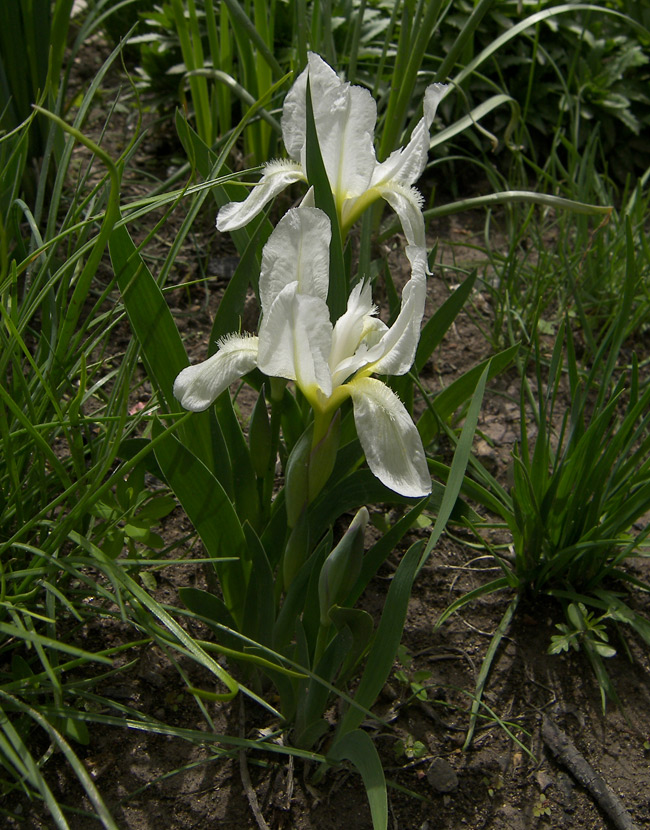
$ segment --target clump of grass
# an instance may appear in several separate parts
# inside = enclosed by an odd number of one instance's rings
[[[520,440],[513,453],[513,483],[508,492],[475,463],[474,471],[487,490],[468,483],[468,491],[500,515],[512,538],[509,554],[491,550],[503,575],[453,602],[438,623],[475,598],[506,588],[515,594],[492,640],[478,680],[477,701],[482,693],[497,646],[505,634],[521,597],[545,595],[557,598],[565,610],[567,621],[548,648],[554,653],[570,647],[583,649],[598,680],[604,708],[607,699],[619,700],[603,660],[616,654],[603,627],[608,620],[615,622],[621,638],[626,626],[650,644],[650,622],[627,603],[625,589],[650,590],[650,585],[641,581],[624,565],[632,557],[644,554],[650,526],[636,527],[650,507],[650,384],[644,382],[635,356],[627,367],[619,367],[622,346],[628,334],[630,314],[638,291],[637,258],[628,221],[624,291],[616,317],[610,322],[588,367],[579,366],[568,319],[560,325],[550,357],[546,357],[537,337],[531,353],[534,383],[522,376]],[[527,426],[531,414],[535,436]]]

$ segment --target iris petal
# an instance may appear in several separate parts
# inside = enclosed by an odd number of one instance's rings
[[[329,247],[331,236],[331,226],[327,215],[316,208],[302,207],[289,210],[278,224],[264,247],[260,275],[260,294],[263,311],[269,310],[274,300],[285,286],[292,282],[298,282],[298,293],[314,295],[326,301],[329,287]]]
[[[399,218],[408,245],[418,246],[424,249],[426,245],[425,226],[422,210],[423,199],[418,190],[412,187],[406,187],[392,182],[386,185],[378,187],[380,194],[391,206]]]
[[[394,323],[377,344],[369,352],[370,371],[382,374],[401,375],[409,371],[415,357],[420,335],[420,329],[426,298],[426,253],[418,247],[413,246],[405,248],[412,267],[412,277],[403,289],[400,313]]]
[[[357,378],[347,385],[352,398],[355,423],[358,435],[370,469],[379,480],[393,491],[408,497],[421,497],[431,492],[431,480],[421,439],[416,427],[404,406],[392,390],[380,381],[372,378]]]
[[[281,290],[262,322],[259,338],[259,368],[267,375],[296,381],[305,395],[312,399],[316,398],[319,390],[327,397],[333,392],[328,360],[331,346],[332,330],[327,304],[319,297],[298,293],[298,282],[293,282]]]
[[[202,363],[187,367],[176,377],[173,390],[174,395],[185,409],[196,412],[206,410],[221,393],[236,380],[257,366],[258,350],[258,337],[231,335],[220,341],[218,351]]]
[[[314,53],[309,53],[307,68],[302,72],[285,98],[282,120],[283,140],[289,156],[306,167],[306,86],[309,79],[315,124],[321,153],[330,184],[339,206],[346,197],[359,195],[367,189],[376,163],[373,141],[377,114],[375,101],[367,89],[342,81],[326,62]]]
[[[447,90],[448,85],[436,83],[427,87],[423,104],[424,114],[414,129],[408,144],[404,147],[396,150],[383,162],[377,165],[372,176],[371,186],[375,187],[390,182],[394,182],[406,186],[412,185],[421,175],[426,164],[430,142],[429,131],[439,102]]]
[[[219,212],[217,219],[217,229],[222,232],[236,230],[248,224],[264,207],[272,199],[290,184],[299,180],[307,181],[301,166],[289,161],[272,161],[266,165],[261,179],[252,189],[249,195],[243,202],[231,202],[223,206]]]

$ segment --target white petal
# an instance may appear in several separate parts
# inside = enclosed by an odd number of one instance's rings
[[[407,497],[418,497],[431,493],[431,482],[421,438],[408,412],[393,391],[379,380],[368,378],[352,380],[348,385],[353,403],[354,417],[358,435],[371,471],[384,484],[392,490]]]
[[[427,130],[430,128],[436,113],[438,105],[447,92],[447,90],[451,88],[449,84],[433,83],[426,88],[423,107],[424,111],[424,116],[427,126]]]
[[[345,382],[347,378],[367,368],[369,364],[373,362],[373,347],[381,340],[388,328],[382,321],[376,318],[366,318],[361,342],[352,356],[342,360],[335,366],[332,372],[332,382],[335,387]]]
[[[310,53],[308,67],[299,77],[285,99],[282,122],[283,139],[289,155],[304,166],[306,159],[306,86],[308,72],[316,127],[321,153],[331,186],[340,207],[345,198],[359,195],[367,189],[376,161],[373,144],[376,119],[376,104],[368,90],[342,81],[330,67],[317,55]]]
[[[314,295],[326,301],[329,287],[329,247],[331,236],[330,220],[322,210],[309,207],[299,207],[288,211],[275,228],[264,247],[259,284],[262,308],[265,313],[284,287],[293,282],[298,282],[298,293]]]
[[[341,362],[353,356],[357,349],[363,335],[366,318],[374,315],[377,309],[372,300],[370,284],[358,282],[349,295],[346,312],[336,321],[333,332],[332,345],[329,361],[333,373]]]
[[[258,338],[254,336],[246,336],[230,335],[219,342],[219,351],[202,363],[188,367],[181,371],[174,383],[173,393],[185,409],[196,412],[206,410],[221,393],[236,380],[257,366],[258,346]]]
[[[306,140],[306,89],[309,70],[307,66],[296,80],[286,96],[284,102],[281,123],[283,142],[290,158],[300,163],[302,151]]]
[[[409,246],[426,247],[426,239],[424,218],[422,212],[422,204],[423,200],[421,194],[414,187],[405,187],[395,182],[391,182],[378,188],[381,195],[391,206],[400,219],[405,237]]]
[[[400,313],[396,320],[377,345],[370,350],[368,355],[372,360],[371,371],[382,374],[400,375],[408,372],[414,360],[420,335],[420,327],[426,299],[426,251],[418,247],[410,246],[405,249],[412,266],[412,277],[403,289]]]
[[[306,396],[313,398],[319,388],[325,396],[330,396],[332,389],[331,375],[328,364],[328,358],[331,346],[332,330],[327,304],[319,297],[298,293],[298,284],[294,282],[283,288],[264,317],[260,328],[258,366],[268,376],[281,377],[296,381]]]
[[[315,201],[315,195],[313,186],[310,186],[305,195],[301,201],[298,207],[312,207],[312,208],[316,206]]]
[[[373,187],[393,181],[406,186],[412,185],[421,175],[425,167],[430,144],[429,131],[439,102],[447,89],[447,85],[441,84],[433,84],[426,88],[423,107],[425,113],[412,132],[411,138],[407,146],[396,150],[382,163],[377,166],[373,174],[371,185]]]
[[[223,206],[220,210],[217,217],[217,229],[222,232],[236,230],[248,224],[264,207],[273,198],[290,184],[299,180],[307,181],[300,165],[289,161],[280,160],[270,162],[266,165],[261,179],[252,189],[248,197],[243,202],[231,202]]]

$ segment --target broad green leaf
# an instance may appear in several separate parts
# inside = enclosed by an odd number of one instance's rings
[[[388,489],[366,468],[354,472],[337,483],[335,489],[329,490],[315,501],[310,513],[310,526],[316,539],[344,513],[356,510],[361,506],[381,503],[392,504],[415,505],[420,501],[402,496]],[[424,506],[433,512],[437,512],[444,496],[444,487],[436,482],[432,482],[432,494],[424,501]],[[451,517],[459,523],[465,515],[469,518],[476,515],[466,504],[459,500],[454,506]]]
[[[215,410],[217,419],[222,432],[232,471],[233,487],[236,510],[241,522],[249,521],[254,528],[258,528],[260,513],[260,507],[256,476],[251,460],[249,448],[234,410],[229,390],[225,390],[215,402]]]
[[[242,633],[264,645],[271,645],[275,620],[274,577],[264,549],[255,531],[249,524],[245,522],[244,530],[251,567],[250,577],[247,587],[246,601],[242,625]]]
[[[179,372],[188,365],[187,357],[176,326],[163,295],[133,242],[126,226],[117,226],[112,231],[109,246],[112,263],[132,329],[142,348],[142,354],[151,380],[159,390],[168,412],[178,411],[179,406],[173,395],[173,383]]]
[[[109,243],[109,251],[131,327],[141,346],[141,352],[150,380],[158,391],[168,412],[178,411],[179,405],[173,395],[173,384],[180,371],[188,365],[186,353],[170,311],[160,289],[136,248],[125,225],[113,228]],[[208,466],[212,468],[211,454],[212,444],[209,425],[210,412],[196,414],[190,426],[181,427],[180,435],[191,449],[205,459]]]
[[[361,775],[369,802],[374,830],[387,830],[388,824],[388,810],[386,786],[382,764],[374,744],[368,734],[359,729],[355,729],[345,735],[333,745],[329,755],[330,759],[337,762],[348,760],[354,765]]]
[[[353,701],[366,709],[370,709],[384,685],[392,667],[400,643],[413,581],[424,544],[423,539],[413,544],[404,556],[390,584],[383,612],[373,644],[370,650],[366,665]],[[336,754],[341,739],[357,727],[365,717],[365,713],[360,709],[350,705],[341,720],[333,745],[332,751]]]
[[[313,573],[318,574],[325,559],[332,547],[332,532],[330,531],[321,542],[302,567],[294,579],[284,599],[274,627],[273,636],[273,646],[282,653],[295,634],[296,620],[298,620],[305,606],[305,600],[310,579]]]
[[[352,642],[341,668],[339,678],[339,685],[347,679],[357,666],[369,644],[374,630],[373,618],[363,609],[334,606],[329,610],[329,615],[337,630],[341,630],[345,627],[349,630],[352,636]]]
[[[226,604],[236,621],[241,621],[244,605],[250,565],[248,561],[246,542],[242,527],[230,500],[218,481],[206,466],[174,436],[170,435],[161,440],[155,447],[156,457],[167,482],[176,495],[204,544],[208,555],[214,557],[216,570],[219,576]],[[159,436],[163,431],[159,422],[153,422],[153,436]],[[237,561],[218,562],[227,557],[234,557]]]
[[[322,725],[329,726],[322,716],[329,701],[330,691],[327,686],[312,677],[308,685],[306,694],[299,701],[296,719],[296,745],[302,748],[309,748],[314,734],[319,737],[322,733]],[[342,628],[329,644],[314,670],[315,675],[331,684],[334,680],[353,643],[353,636],[349,628]]]
[[[228,648],[235,650],[241,650],[241,641],[235,636],[230,634],[224,628],[237,630],[237,625],[230,612],[221,598],[207,591],[187,586],[179,588],[179,597],[189,610],[205,619],[209,626],[212,620],[216,625],[211,626],[219,642]]]

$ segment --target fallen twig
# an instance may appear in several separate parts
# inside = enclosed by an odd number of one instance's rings
[[[637,826],[633,821],[623,804],[603,779],[591,766],[577,748],[566,733],[562,730],[545,715],[542,722],[542,738],[555,757],[590,794],[602,810],[611,820],[617,830],[638,830]]]

